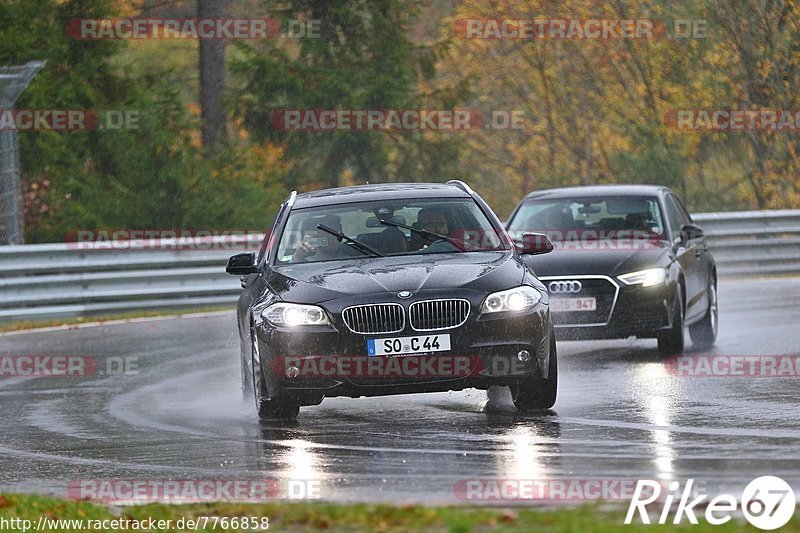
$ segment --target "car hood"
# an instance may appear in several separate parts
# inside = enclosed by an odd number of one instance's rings
[[[458,288],[467,288],[475,290],[501,290],[518,285],[523,281],[526,267],[512,252],[472,252],[374,258],[324,263],[313,263],[276,267],[268,281],[270,287],[282,300],[300,303],[322,302],[347,295],[408,291],[443,290]]]
[[[524,260],[537,276],[589,275],[593,274],[614,276],[658,266],[667,266],[670,261],[671,246],[666,241],[649,242],[647,248],[635,249],[593,249],[557,248],[552,252],[545,255],[525,256]]]

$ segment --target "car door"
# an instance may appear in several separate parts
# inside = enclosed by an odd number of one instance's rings
[[[705,244],[699,239],[684,241],[681,234],[681,228],[686,224],[690,224],[691,220],[680,202],[674,194],[670,193],[666,195],[665,199],[669,224],[678,261],[684,274],[686,293],[686,321],[696,317],[704,308],[705,294],[705,277],[702,267],[702,254]]]
[[[710,276],[712,259],[709,252],[705,235],[692,239],[691,246],[696,261],[694,265],[696,270],[698,287],[698,298],[695,307],[699,316],[703,316],[709,305],[708,296],[708,287]],[[673,198],[684,219],[688,223],[695,224],[684,204],[678,197],[673,195]]]

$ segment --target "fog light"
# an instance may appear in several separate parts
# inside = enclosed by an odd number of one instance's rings
[[[526,350],[522,350],[517,353],[518,360],[524,363],[530,361],[531,357],[531,354]]]
[[[286,376],[289,378],[296,378],[299,374],[300,372],[298,368],[294,366],[290,366],[286,371]]]

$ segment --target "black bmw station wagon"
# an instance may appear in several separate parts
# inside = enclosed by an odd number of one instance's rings
[[[261,419],[293,419],[301,406],[317,405],[327,396],[357,397],[509,386],[518,410],[548,409],[555,404],[557,388],[557,354],[546,289],[523,261],[523,255],[549,252],[553,247],[545,236],[530,235],[515,247],[500,221],[484,201],[468,185],[456,180],[441,184],[380,184],[338,188],[291,195],[282,205],[258,253],[242,253],[230,258],[226,272],[241,276],[243,289],[238,306],[243,391],[253,398]]]

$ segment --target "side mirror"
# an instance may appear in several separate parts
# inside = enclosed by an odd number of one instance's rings
[[[547,235],[542,233],[526,233],[521,235],[522,241],[522,245],[518,248],[521,254],[526,255],[534,255],[545,254],[553,251],[554,247],[551,241]]]
[[[704,237],[704,233],[703,229],[695,224],[685,224],[681,229],[680,234],[681,240],[685,243],[697,239]]]
[[[255,264],[255,253],[251,252],[237,254],[229,258],[226,268],[226,272],[233,275],[245,275],[257,273],[258,269]]]

